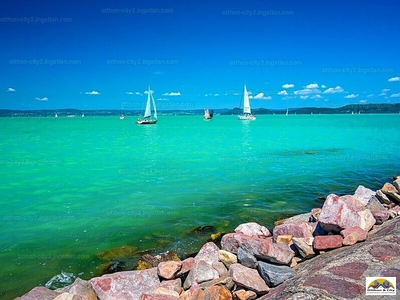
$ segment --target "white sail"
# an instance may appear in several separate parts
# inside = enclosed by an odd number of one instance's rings
[[[144,119],[145,118],[151,117],[151,105],[150,98],[152,97],[150,87],[149,87],[147,99],[146,107],[144,115]]]
[[[157,111],[155,101],[153,95],[151,94],[152,101],[154,110],[154,114],[153,116],[157,121]]]
[[[246,114],[251,114],[251,111],[249,98],[248,93],[245,85],[244,87],[243,104],[244,105],[243,108],[243,113]]]

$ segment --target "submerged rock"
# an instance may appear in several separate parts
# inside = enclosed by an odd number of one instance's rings
[[[61,274],[56,275],[51,278],[45,285],[47,288],[55,290],[53,289],[55,289],[67,286],[73,283],[76,277],[71,273],[69,273],[62,271]]]
[[[133,246],[132,246],[127,245],[123,246],[112,249],[102,252],[98,253],[96,256],[100,259],[109,261],[114,260],[114,261],[122,258],[135,257],[142,255],[138,250],[138,248]]]

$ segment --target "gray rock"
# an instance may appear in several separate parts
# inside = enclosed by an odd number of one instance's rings
[[[367,209],[374,210],[386,210],[386,209],[379,200],[375,194],[373,197],[372,195],[368,202],[366,206]]]
[[[371,197],[376,195],[376,192],[372,190],[361,185],[359,185],[354,194],[355,199],[356,198],[365,205],[368,203]]]
[[[274,287],[282,283],[286,280],[295,276],[296,272],[292,269],[290,267],[284,266],[279,266],[270,264],[260,261],[258,265],[258,269],[261,276],[267,284],[270,287]]]
[[[244,243],[238,248],[237,259],[238,257],[238,262],[244,266],[245,266],[249,268],[256,269],[257,267],[257,260],[255,256],[252,248],[249,244],[245,243]]]

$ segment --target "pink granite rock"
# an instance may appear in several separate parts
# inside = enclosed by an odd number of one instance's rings
[[[257,270],[245,267],[240,264],[233,264],[230,268],[229,273],[236,285],[240,286],[253,291],[258,294],[263,294],[268,293],[269,289],[265,282],[259,274]]]
[[[204,260],[198,260],[196,258],[194,264],[185,281],[183,286],[185,290],[191,287],[194,282],[198,283],[199,284],[203,282],[208,281],[215,279],[219,277],[218,271],[213,268],[211,264]]]
[[[135,271],[127,271],[104,275],[100,277],[93,278],[89,281],[98,297],[100,300],[104,299],[135,300],[139,300],[142,294],[153,294],[160,284],[160,281],[157,272],[157,268],[152,268],[150,269]]]
[[[159,288],[163,288],[169,290],[171,290],[177,292],[179,295],[182,291],[182,282],[181,278],[176,278],[178,279],[168,280],[164,280],[160,282]]]
[[[219,250],[220,250],[216,245],[216,244],[212,242],[207,242],[209,243],[204,244],[200,250],[195,257],[195,260],[203,260],[207,261],[211,263],[215,261],[219,261]]]
[[[182,266],[181,270],[177,272],[176,277],[180,277],[189,272],[192,268],[194,264],[194,258],[192,257],[190,257],[182,261]]]
[[[289,265],[291,261],[294,256],[294,252],[290,248],[286,246],[281,244],[274,244],[270,238],[264,239],[255,237],[251,237],[246,235],[234,233],[230,233],[225,235],[224,235],[221,241],[221,247],[225,250],[233,253],[237,253],[238,247],[244,243],[248,244],[252,247],[254,255],[259,259],[268,261],[273,263]]]
[[[159,276],[165,279],[173,279],[177,273],[181,270],[182,266],[182,262],[180,261],[169,261],[165,262],[161,262],[158,264],[157,271]]]
[[[340,233],[343,238],[343,245],[352,245],[358,242],[366,240],[368,233],[367,231],[357,226],[354,226],[341,231]]]
[[[375,223],[375,219],[372,214],[358,199],[353,196],[347,195],[340,197],[334,194],[330,194],[326,199],[319,218],[319,223],[324,230],[328,231],[339,232],[344,229],[355,226],[358,226],[365,230],[369,231]]]
[[[239,233],[255,237],[258,237],[263,238],[271,236],[270,232],[266,227],[262,226],[257,223],[253,222],[249,222],[249,223],[240,224],[234,231],[236,232],[234,233]]]
[[[278,235],[290,235],[293,237],[309,238],[312,237],[312,227],[306,222],[296,222],[294,223],[287,223],[276,226],[273,230],[273,236],[275,241],[276,241]]]
[[[315,250],[322,251],[329,250],[342,247],[342,237],[339,235],[328,235],[324,236],[317,236],[314,238],[313,247]]]
[[[386,210],[371,210],[371,212],[374,217],[376,221],[375,225],[380,225],[382,224],[389,219],[389,212]]]
[[[235,300],[253,300],[257,298],[257,294],[256,293],[252,291],[248,291],[241,289],[240,290],[234,291],[233,294]]]
[[[179,296],[166,294],[154,293],[152,294],[142,294],[140,298],[140,300],[178,300],[180,299]]]
[[[38,300],[36,299],[45,300],[52,300],[57,297],[60,293],[49,289],[43,286],[39,286],[34,288],[24,295],[16,299],[23,300]]]

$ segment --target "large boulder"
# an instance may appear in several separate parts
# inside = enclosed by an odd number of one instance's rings
[[[274,263],[287,265],[291,263],[294,253],[290,248],[284,245],[280,244],[276,244],[269,238],[266,239],[262,238],[253,237],[241,234],[234,233],[230,233],[223,236],[221,241],[221,245],[222,249],[233,253],[237,253],[239,247],[244,243],[246,243],[250,245],[256,258],[260,260],[263,260]]]
[[[239,264],[234,264],[230,266],[229,274],[233,280],[236,285],[253,291],[258,294],[263,294],[268,293],[269,289],[262,277],[259,274],[257,270],[248,268]]]
[[[276,241],[278,236],[283,235],[291,235],[292,237],[305,238],[312,238],[312,226],[309,225],[308,222],[300,221],[299,222],[287,223],[282,224],[277,226],[273,229],[273,236],[275,241]]]
[[[375,219],[369,209],[366,209],[364,204],[359,201],[358,199],[353,196],[347,195],[340,197],[334,194],[329,194],[325,201],[319,218],[319,223],[323,229],[327,231],[338,232],[349,227],[358,226],[365,230],[369,231],[375,223]]]
[[[152,268],[150,269],[133,271],[117,272],[119,273],[108,274],[98,277],[93,278],[89,281],[91,284],[99,300],[107,299],[132,300],[139,300],[142,294],[153,294],[160,284],[160,281],[157,272],[157,268]]]
[[[354,197],[358,199],[359,201],[365,205],[370,201],[370,198],[376,195],[376,192],[372,190],[361,185],[359,185],[354,194]]]
[[[266,227],[262,226],[257,223],[253,222],[248,223],[241,224],[234,230],[236,234],[237,233],[245,234],[251,236],[263,238],[271,236],[270,232]]]

